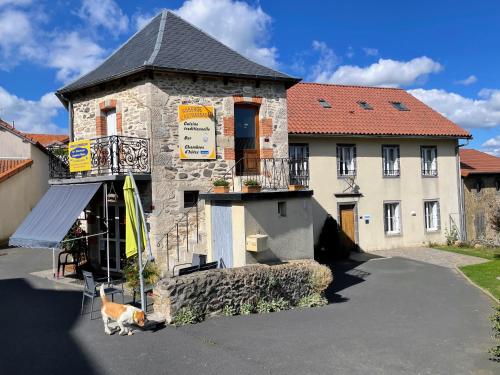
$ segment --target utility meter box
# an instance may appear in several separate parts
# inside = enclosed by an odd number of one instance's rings
[[[263,251],[268,250],[268,236],[266,235],[260,234],[257,234],[253,235],[247,236],[246,241],[246,250],[248,251],[255,252],[259,252]]]

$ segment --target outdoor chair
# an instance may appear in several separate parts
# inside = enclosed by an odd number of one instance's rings
[[[184,267],[186,268],[190,268],[194,266],[200,266],[206,263],[206,255],[194,253],[192,255],[192,262],[190,263],[186,263],[178,264],[174,266],[172,271],[174,276],[175,275],[175,271],[178,267],[185,266],[192,266],[190,267]],[[178,275],[180,275],[180,271],[182,268],[178,270]]]
[[[179,271],[178,276],[180,276],[190,274],[199,271],[200,267],[201,266],[198,265],[194,266],[182,268]]]
[[[90,318],[92,321],[93,307],[94,303],[94,299],[100,295],[100,290],[99,292],[100,285],[107,281],[107,278],[101,278],[95,279],[92,273],[87,271],[82,271],[84,282],[84,286],[82,298],[81,315],[83,315],[85,297],[90,298],[91,300],[91,305]],[[124,303],[123,283],[121,288],[111,285],[104,288],[104,291],[107,296],[111,296],[111,300],[114,301],[114,294],[121,294],[122,298],[122,303]]]
[[[218,267],[218,262],[216,261],[212,262],[206,263],[202,265],[200,265],[199,270],[200,271],[208,270],[213,269],[217,269]]]
[[[77,267],[79,263],[79,260],[75,253],[68,251],[63,251],[59,253],[58,259],[57,274],[57,278],[61,277],[60,276],[60,269],[62,266],[62,275],[64,278],[65,267],[68,265],[74,265],[75,267],[75,273]]]

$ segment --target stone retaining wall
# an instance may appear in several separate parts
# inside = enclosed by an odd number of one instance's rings
[[[297,305],[300,299],[315,293],[322,293],[332,281],[332,275],[330,269],[312,260],[299,260],[275,265],[268,265],[260,264],[236,268],[210,270],[177,277],[167,278],[160,281],[154,291],[155,296],[154,310],[161,315],[170,323],[175,317],[176,313],[185,308],[192,309],[202,316],[222,314],[223,309],[229,307],[236,310],[240,309],[242,305],[250,303],[255,306],[261,300],[270,301],[282,298],[292,305]]]

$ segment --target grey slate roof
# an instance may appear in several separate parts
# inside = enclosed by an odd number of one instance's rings
[[[156,16],[142,29],[133,36],[98,67],[70,84],[57,91],[58,94],[68,93],[144,70],[156,70],[249,78],[268,80],[276,80],[295,83],[300,80],[251,61],[184,20],[170,11],[165,10]]]

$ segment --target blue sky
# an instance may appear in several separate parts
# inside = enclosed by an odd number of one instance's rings
[[[183,1],[51,0],[0,0],[0,117],[15,124],[20,130],[39,132],[66,132],[67,114],[52,93],[57,89],[94,67],[133,34],[137,29],[162,8],[169,8],[243,54],[257,61],[308,81],[402,87],[471,132],[474,138],[470,146],[500,155],[500,24],[500,1],[467,0],[406,2],[386,0],[330,1],[315,2],[297,1],[276,1],[189,0]]]

